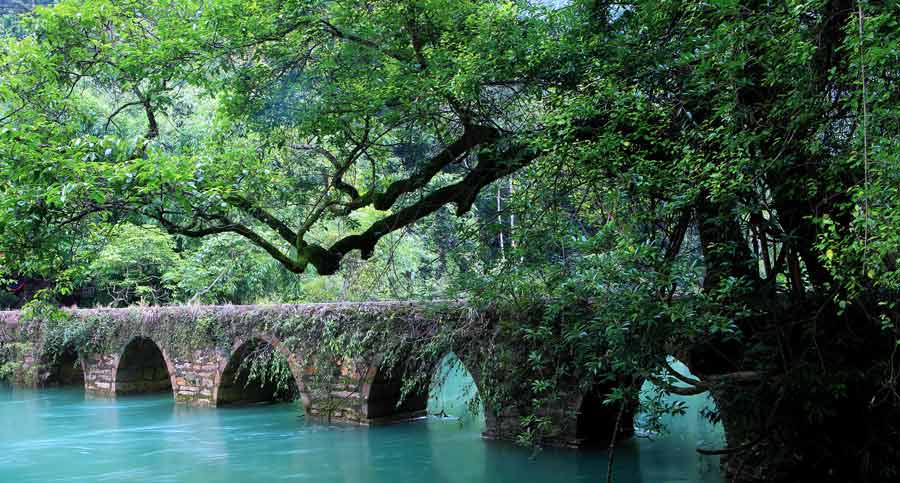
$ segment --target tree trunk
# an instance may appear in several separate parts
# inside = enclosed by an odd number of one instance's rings
[[[713,374],[710,353],[729,352],[745,365],[765,370],[767,377],[759,384],[738,384],[717,386],[713,391],[726,432],[727,448],[723,453],[723,469],[728,481],[743,482],[881,482],[898,481],[900,469],[900,401],[891,367],[900,367],[895,340],[866,318],[864,314],[851,308],[841,315],[833,305],[818,306],[814,303],[793,303],[782,310],[775,309],[764,317],[771,321],[807,323],[794,340],[781,342],[791,346],[782,353],[782,361],[765,360],[760,354],[779,354],[776,350],[734,354],[734,346],[726,344],[709,345],[690,356],[698,362],[690,369]],[[776,345],[775,332],[762,330],[752,336],[753,344]],[[828,314],[811,323],[807,314],[816,310]],[[765,327],[760,319],[749,325]]]

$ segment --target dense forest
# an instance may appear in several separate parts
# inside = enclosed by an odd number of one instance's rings
[[[507,328],[529,348],[535,387],[575,373],[587,388],[614,380],[653,381],[674,394],[712,393],[728,435],[725,471],[739,481],[895,481],[900,475],[900,265],[900,4],[893,1],[711,1],[367,0],[65,0],[24,15],[3,17],[0,56],[0,272],[7,289],[0,299],[6,308],[39,303],[86,306],[157,304],[303,302],[390,299],[457,299],[516,307],[547,301],[547,312],[535,325]],[[685,362],[697,379],[677,372],[666,361],[670,354]],[[595,306],[592,317],[571,317],[568,306]],[[630,402],[636,384],[609,397]],[[553,366],[559,354],[574,355],[575,364]]]

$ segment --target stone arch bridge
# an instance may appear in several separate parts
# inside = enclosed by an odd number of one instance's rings
[[[274,399],[277,388],[246,383],[245,358],[262,347],[279,352],[287,360],[293,379],[290,391],[301,399],[307,417],[363,425],[406,421],[425,415],[428,398],[427,384],[404,389],[404,376],[410,366],[434,368],[434,361],[414,361],[401,355],[369,350],[351,360],[333,356],[330,368],[311,362],[327,343],[328,333],[354,332],[380,323],[383,330],[407,342],[432,338],[439,326],[466,318],[491,316],[454,303],[365,302],[351,303],[253,306],[140,307],[120,309],[70,309],[55,315],[26,317],[19,311],[0,312],[0,352],[14,365],[17,384],[37,387],[62,384],[81,384],[89,395],[115,397],[129,394],[171,391],[177,404],[212,407],[241,402],[259,402]],[[570,389],[543,413],[553,422],[541,438],[544,444],[575,447],[592,442],[608,442],[618,413],[603,406],[604,393],[581,394],[573,380]],[[457,355],[474,380],[479,392],[492,389],[493,382],[482,376],[482,364],[488,358],[516,349],[495,340],[488,344],[485,337],[456,341],[447,349]],[[486,439],[514,440],[522,431],[520,401],[494,406],[484,404]],[[630,415],[620,426],[623,436],[631,433]],[[347,338],[337,342],[352,345],[359,339]]]

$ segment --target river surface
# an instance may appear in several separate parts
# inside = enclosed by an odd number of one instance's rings
[[[370,428],[307,423],[298,404],[281,404],[239,408],[205,409],[175,406],[170,395],[133,396],[114,399],[87,399],[80,388],[26,390],[0,385],[0,483],[56,482],[111,482],[184,483],[207,482],[240,483],[285,481],[399,483],[404,482],[515,483],[548,482],[604,482],[607,467],[606,450],[546,450],[536,453],[508,443],[481,440],[482,420],[460,412],[465,375],[452,374],[440,392],[432,397],[429,411],[463,415],[460,419],[430,417],[407,424]],[[687,414],[669,422],[670,433],[653,438],[633,438],[618,444],[615,460],[615,481],[619,483],[719,482],[717,461],[696,454],[697,445],[708,445],[720,435],[697,412],[708,402],[702,397],[689,398]]]

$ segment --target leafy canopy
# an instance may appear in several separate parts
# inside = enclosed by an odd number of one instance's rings
[[[321,275],[335,273],[342,258],[355,249],[368,259],[381,238],[453,202],[458,213],[468,212],[481,188],[530,161],[536,154],[515,143],[536,121],[529,113],[541,103],[542,91],[521,83],[542,60],[547,32],[541,7],[519,2],[442,1],[408,2],[353,2],[275,1],[235,2],[66,0],[25,19],[27,36],[5,39],[0,53],[0,176],[4,181],[0,221],[6,251],[17,253],[38,271],[57,263],[45,254],[65,244],[78,224],[126,219],[141,223],[151,220],[172,233],[196,237],[233,232],[253,242],[293,272],[303,272],[311,263]],[[315,231],[337,218],[353,223],[352,213],[372,207],[385,213],[352,234],[331,241]]]

